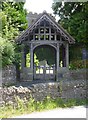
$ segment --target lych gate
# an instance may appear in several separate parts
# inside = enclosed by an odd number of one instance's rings
[[[45,12],[43,12],[28,28],[17,40],[18,43],[21,44],[22,44],[22,56],[21,73],[21,79],[26,80],[35,80],[37,79],[46,80],[50,79],[49,80],[53,79],[54,80],[59,80],[59,76],[60,78],[62,74],[63,76],[63,71],[64,71],[68,70],[69,64],[69,44],[70,44],[74,43],[74,39],[58,24],[52,16]],[[34,60],[35,54],[35,53],[39,56],[40,52],[41,54],[42,60],[39,61],[39,63],[35,64],[36,61]],[[28,66],[26,66],[26,56],[29,52],[30,54],[30,65]],[[48,60],[47,57],[49,58],[49,54],[52,58]],[[45,53],[44,56],[46,58],[43,58],[43,52]],[[50,61],[53,64],[49,64]]]

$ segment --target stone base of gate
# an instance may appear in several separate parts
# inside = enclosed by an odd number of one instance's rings
[[[86,72],[88,72],[88,69],[84,69],[74,70],[68,70],[70,69],[63,67],[65,68],[59,68],[58,70],[58,74],[57,72],[55,81],[59,81],[66,80],[64,81],[69,80],[75,80],[79,79],[82,80],[80,79],[86,80],[87,79]],[[22,81],[33,81],[34,79],[33,71],[29,68],[23,68],[25,69],[21,70],[21,72],[20,76],[21,74],[20,79]],[[48,81],[48,76],[47,79],[44,80]],[[51,79],[52,81],[52,76]],[[40,76],[39,77],[40,79]],[[41,79],[42,81],[42,78]]]
[[[30,68],[25,68],[21,70],[21,72],[20,77],[21,81],[32,81],[33,79],[33,70]]]
[[[51,80],[55,80],[55,79],[52,74],[48,74],[50,75],[46,74],[44,77],[42,74],[37,74],[34,78],[34,80],[45,80],[46,81]]]
[[[64,68],[59,68],[58,73],[57,71],[56,79],[53,80],[58,81],[64,80],[72,78],[71,77],[69,73],[70,72],[68,68],[62,67]],[[33,71],[31,68],[25,68],[21,70],[21,74],[20,79],[22,81],[33,81],[34,78]],[[41,78],[42,81],[42,74],[41,77],[37,75],[37,79],[38,77]],[[48,78],[47,76],[45,80],[48,80]],[[51,79],[52,81],[52,77],[51,75]],[[39,80],[39,79],[38,78],[38,80]],[[44,80],[44,79],[43,78],[43,80]]]

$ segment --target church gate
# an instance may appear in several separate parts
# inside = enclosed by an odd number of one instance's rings
[[[69,44],[71,44],[75,43],[75,40],[59,25],[52,16],[45,12],[42,13],[42,14],[38,16],[38,17],[28,28],[19,38],[18,36],[17,42],[22,45],[22,55],[21,72],[21,79],[30,81],[31,80],[41,79],[42,81],[43,79],[46,80],[51,79],[56,80],[58,81],[60,76],[63,76],[60,74],[62,74],[69,69]],[[44,59],[45,61],[46,62],[41,65],[35,65],[34,62],[34,53],[38,47],[44,47],[42,46],[47,46],[54,49],[55,51],[55,64],[49,65],[45,63],[47,62],[44,57],[43,61]],[[29,67],[26,67],[26,54],[29,53],[30,53],[30,63]]]

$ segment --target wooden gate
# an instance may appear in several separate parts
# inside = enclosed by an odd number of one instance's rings
[[[55,65],[51,66],[47,66],[43,65],[45,66],[34,66],[34,80],[55,80]]]

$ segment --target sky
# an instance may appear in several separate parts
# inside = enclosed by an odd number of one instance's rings
[[[48,13],[50,13],[54,16],[55,16],[56,19],[57,22],[59,18],[59,16],[56,16],[54,14],[53,13],[52,6],[53,0],[26,0],[26,2],[24,6],[24,8],[26,8],[28,12],[38,13],[42,13],[44,10]]]
[[[53,0],[26,0],[26,2],[24,8],[28,9],[26,10],[30,12],[31,10],[34,14],[36,12],[37,13],[41,13],[45,10],[49,13],[53,13],[53,11],[51,7],[52,7]]]

